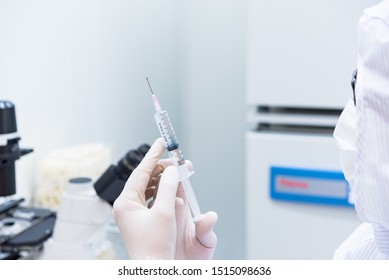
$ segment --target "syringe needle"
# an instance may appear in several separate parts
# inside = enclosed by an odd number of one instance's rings
[[[150,89],[152,95],[154,95],[152,88],[149,81],[148,77],[146,77],[147,82]]]
[[[157,98],[153,92],[151,85],[149,81],[148,77],[146,77],[147,82],[149,86],[152,96],[153,103],[156,110],[157,111],[161,110],[161,107]]]

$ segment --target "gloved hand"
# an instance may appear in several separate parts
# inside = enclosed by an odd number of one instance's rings
[[[162,138],[156,140],[138,167],[133,171],[122,192],[115,202],[113,208],[113,213],[130,256],[135,259],[211,259],[216,248],[217,238],[212,229],[217,221],[217,214],[211,211],[204,215],[194,224],[191,218],[188,205],[185,199],[183,190],[179,181],[178,170],[170,164],[169,160],[159,161],[165,148]],[[146,203],[153,194],[155,199],[149,208]],[[187,168],[191,168],[190,163]],[[153,190],[157,188],[158,192]]]

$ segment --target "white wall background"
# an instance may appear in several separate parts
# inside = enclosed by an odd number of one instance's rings
[[[244,250],[245,192],[244,161],[245,103],[245,62],[246,40],[246,1],[238,0],[198,0],[196,1],[183,1],[181,16],[183,24],[182,47],[182,91],[185,97],[182,101],[183,113],[185,117],[184,140],[186,156],[194,162],[195,173],[192,179],[202,211],[214,210],[219,214],[219,220],[215,229],[217,233],[219,242],[215,257],[221,259],[245,259]]]
[[[88,1],[5,1],[0,1],[0,98],[11,100],[16,106],[19,133],[22,138],[21,147],[34,147],[35,152],[17,162],[18,188],[20,195],[28,195],[31,172],[35,157],[51,150],[70,145],[95,142],[102,142],[113,147],[115,161],[127,151],[144,142],[151,143],[158,135],[154,122],[150,93],[144,76],[148,75],[162,101],[172,107],[172,117],[176,114],[174,108],[179,105],[178,85],[175,81],[178,69],[178,51],[177,6],[175,0]]]

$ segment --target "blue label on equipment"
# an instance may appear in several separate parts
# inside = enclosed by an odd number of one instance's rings
[[[335,205],[352,206],[349,202],[349,186],[342,172],[304,169],[272,166],[270,169],[270,192],[271,198],[276,199],[292,201],[306,202]]]

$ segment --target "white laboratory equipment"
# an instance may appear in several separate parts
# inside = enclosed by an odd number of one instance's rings
[[[53,235],[45,244],[41,259],[48,260],[52,259],[57,260],[83,260],[106,259],[114,259],[113,247],[106,234],[106,227],[112,215],[112,209],[109,204],[98,197],[92,183],[91,178],[72,178],[69,182],[62,195],[60,207],[54,229]]]
[[[246,254],[248,259],[330,259],[338,246],[360,223],[348,196],[348,185],[341,172],[338,152],[332,134],[341,111],[352,94],[350,83],[352,72],[356,66],[356,31],[358,19],[364,8],[373,5],[378,1],[299,0],[263,1],[250,0],[248,7],[249,15],[248,24],[247,91],[246,98],[249,109],[247,117],[251,129],[246,133]]]

